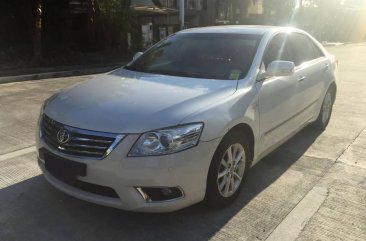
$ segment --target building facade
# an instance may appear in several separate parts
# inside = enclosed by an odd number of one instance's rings
[[[234,24],[257,23],[262,21],[263,11],[262,0],[185,0],[185,18],[184,27],[188,28],[208,26]],[[137,22],[138,33],[141,37],[142,48],[146,48],[158,41],[175,32],[180,30],[179,13],[179,8],[180,0],[131,0],[131,11]],[[139,39],[133,42],[139,42]]]

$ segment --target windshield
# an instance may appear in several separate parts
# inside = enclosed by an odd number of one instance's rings
[[[177,76],[212,79],[237,80],[245,77],[250,67],[258,45],[262,35],[231,34],[203,33],[182,33],[171,36],[152,47],[136,60],[124,67],[127,69],[142,72]]]

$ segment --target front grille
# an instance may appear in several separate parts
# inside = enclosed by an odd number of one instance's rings
[[[107,156],[122,139],[123,135],[108,133],[85,130],[64,125],[52,119],[45,115],[43,115],[41,126],[41,135],[44,140],[49,146],[54,148],[63,153],[70,155],[79,157],[83,157],[96,158],[101,159]]]

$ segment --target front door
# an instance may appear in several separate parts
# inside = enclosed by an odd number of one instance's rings
[[[256,86],[258,91],[259,99],[260,130],[261,136],[260,145],[260,152],[262,153],[274,146],[280,142],[297,128],[296,115],[300,102],[297,97],[297,94],[299,90],[299,82],[294,74],[293,76],[277,77],[273,77],[257,82]],[[264,55],[263,59],[262,68],[265,69],[272,61],[279,60],[295,62],[293,47],[288,38],[288,33],[282,33],[275,36],[270,42]]]

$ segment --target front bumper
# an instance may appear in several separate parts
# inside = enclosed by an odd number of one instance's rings
[[[203,200],[205,195],[208,170],[214,153],[221,139],[217,139],[207,142],[200,142],[198,146],[175,154],[161,156],[143,157],[127,157],[128,152],[139,136],[137,135],[127,135],[119,144],[112,153],[102,160],[98,160],[74,157],[66,155],[50,147],[37,135],[37,149],[39,150],[43,148],[56,155],[76,162],[85,163],[87,166],[87,175],[84,177],[77,177],[80,181],[107,187],[114,189],[119,198],[113,198],[88,192],[67,184],[59,180],[46,170],[42,157],[38,156],[38,163],[46,179],[54,186],[62,191],[80,199],[98,204],[126,210],[144,212],[166,212],[178,210]],[[184,197],[168,201],[150,202],[145,200],[135,187],[179,187],[184,193]]]

